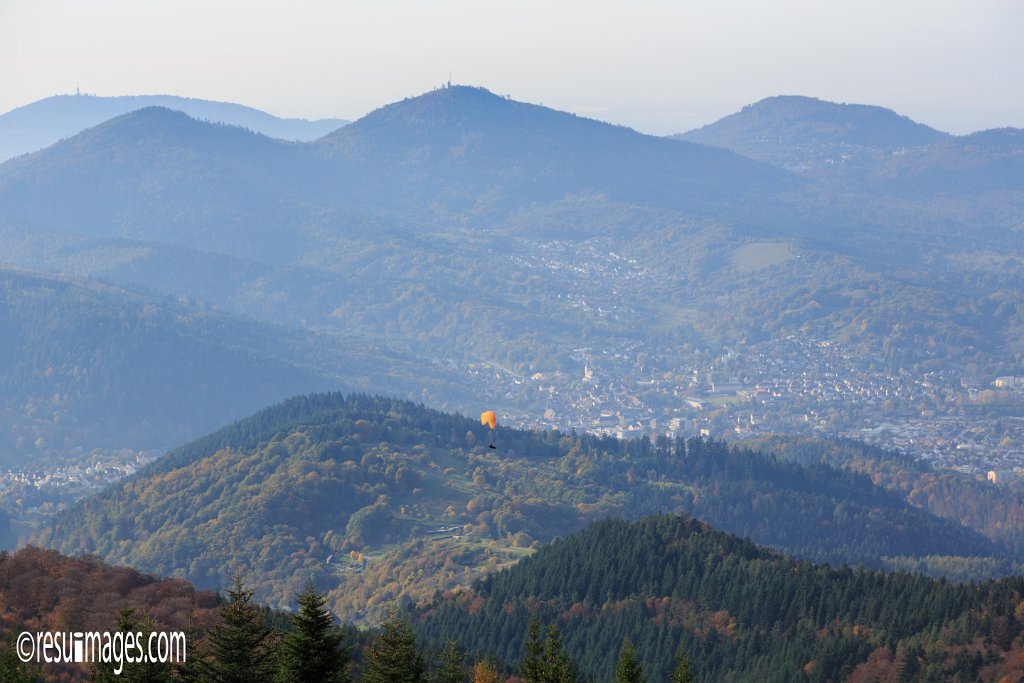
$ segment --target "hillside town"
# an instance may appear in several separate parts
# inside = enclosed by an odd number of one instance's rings
[[[606,350],[575,349],[571,357],[580,365],[575,377],[561,371],[518,378],[491,367],[479,370],[490,381],[507,382],[506,396],[513,399],[534,394],[543,395],[541,420],[533,413],[513,413],[510,417],[520,425],[595,432],[625,439],[644,435],[701,436],[731,440],[777,433],[855,438],[884,448],[901,450],[937,466],[986,477],[998,483],[1018,478],[1024,466],[1024,378],[992,378],[984,383],[948,373],[881,375],[866,371],[867,362],[830,341],[792,336],[749,347],[744,353],[730,352],[713,358],[695,353],[683,367],[660,368],[657,354],[646,355],[637,341]]]

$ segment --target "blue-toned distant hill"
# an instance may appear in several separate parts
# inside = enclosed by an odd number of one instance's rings
[[[309,120],[296,118],[280,118],[259,110],[238,104],[166,95],[125,96],[107,97],[88,95],[57,95],[23,106],[0,115],[0,162],[19,155],[36,151],[117,116],[146,107],[159,106],[184,112],[197,119],[243,127],[270,137],[286,140],[309,141],[320,137],[348,123],[342,119]]]
[[[858,104],[840,104],[803,96],[776,96],[759,101],[704,127],[674,136],[674,138],[728,149],[752,158],[795,171],[811,175],[864,162],[865,158],[928,145],[946,139],[948,135],[881,107]]]
[[[551,408],[560,424],[591,425],[595,415],[565,416],[626,392],[641,378],[678,377],[696,349],[714,354],[796,334],[848,344],[868,373],[934,372],[983,378],[1020,374],[1024,291],[1013,263],[1023,256],[1017,228],[1024,213],[1024,188],[1011,131],[950,139],[881,109],[818,104],[861,122],[847,130],[834,121],[822,140],[904,150],[879,153],[857,174],[832,173],[808,178],[727,150],[661,138],[498,96],[483,89],[457,86],[394,102],[312,143],[285,142],[235,127],[203,122],[162,107],[127,113],[36,153],[0,164],[0,233],[6,261],[18,266],[95,277],[203,300],[236,314],[333,333],[428,359],[407,381],[440,366],[458,383],[534,423]],[[586,384],[576,349],[627,349],[623,369],[599,380],[602,390]],[[653,389],[644,392],[637,415],[668,414],[679,397]],[[801,118],[777,124],[779,133],[801,141]]]
[[[13,221],[67,234],[134,239],[248,257],[260,257],[278,260],[296,252],[293,228],[301,195],[315,178],[310,157],[298,144],[277,140],[237,127],[198,121],[181,112],[161,107],[148,107],[110,120],[39,152],[0,164],[0,195],[4,195],[3,214]]]
[[[76,448],[167,448],[293,394],[320,389],[370,386],[404,395],[420,396],[432,386],[429,368],[420,367],[410,384],[409,360],[368,345],[239,318],[193,303],[124,289],[99,282],[0,268],[0,441],[0,467],[62,454]]]
[[[603,195],[612,201],[679,209],[703,215],[742,216],[803,185],[793,176],[726,151],[695,145],[674,147],[662,138],[643,135],[631,129],[501,97],[484,89],[460,86],[437,90],[381,108],[313,143],[317,151],[343,168],[350,187],[358,188],[359,196],[409,209],[427,207],[434,216],[439,212],[457,213],[466,217],[497,216],[537,203],[559,200],[571,195]]]
[[[166,108],[151,107],[120,116],[42,151],[0,165],[0,216],[60,231],[164,241],[235,255],[241,250],[282,259],[294,255],[309,231],[350,234],[355,213],[361,227],[369,210],[379,223],[388,220],[422,230],[444,220],[480,227],[503,220],[517,210],[573,196],[602,196],[612,201],[663,207],[700,215],[764,219],[777,199],[799,188],[803,182],[793,175],[724,150],[682,144],[541,107],[508,100],[480,88],[452,87],[389,105],[311,144],[287,143],[233,127],[201,122]]]
[[[947,138],[931,145],[906,150],[900,154],[892,155],[874,169],[865,181],[874,192],[914,198],[932,197],[942,199],[969,197],[980,203],[984,196],[1002,196],[1020,194],[1024,185],[1024,128],[1002,128],[977,132],[969,135]]]

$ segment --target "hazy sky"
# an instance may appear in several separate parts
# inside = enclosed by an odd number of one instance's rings
[[[659,134],[683,131],[710,122],[764,96],[801,93],[830,100],[883,105],[940,129],[958,133],[1000,126],[1024,126],[1024,3],[1020,0],[678,0],[674,1],[478,0],[271,1],[175,0],[0,0],[0,112],[58,93],[80,91],[99,95],[166,94],[239,102],[282,116],[355,118],[383,104],[423,92],[451,78],[457,83],[485,86],[495,92]]]

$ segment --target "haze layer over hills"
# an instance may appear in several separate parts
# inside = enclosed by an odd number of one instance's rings
[[[156,106],[182,111],[197,119],[243,127],[273,138],[307,141],[320,137],[346,124],[342,119],[307,120],[303,119],[283,119],[243,105],[166,95],[105,97],[88,95],[57,95],[15,109],[0,115],[0,161],[42,149],[114,117],[139,109]]]
[[[988,416],[988,408],[970,397],[1000,376],[1023,376],[1024,304],[1019,270],[1024,192],[1020,131],[993,131],[951,138],[881,109],[781,97],[755,105],[708,130],[729,130],[738,150],[765,133],[750,121],[766,120],[777,151],[800,139],[870,148],[858,173],[792,172],[718,148],[658,138],[458,85],[390,104],[312,143],[288,143],[157,107],[124,114],[42,151],[0,164],[0,233],[11,265],[96,278],[204,302],[235,315],[344,336],[355,344],[427,360],[404,378],[412,387],[437,370],[464,396],[428,392],[421,397],[472,412],[471,395],[519,424],[593,428],[608,410],[616,425],[645,430],[653,419],[723,435],[738,430],[852,430],[870,422],[888,399],[890,415]],[[705,408],[721,384],[740,387],[726,405],[748,403],[758,387],[784,401],[751,403],[746,416]],[[757,364],[790,338],[818,356],[775,371]],[[815,386],[797,390],[795,371],[819,365]],[[842,391],[842,411],[819,402],[821,393]]]

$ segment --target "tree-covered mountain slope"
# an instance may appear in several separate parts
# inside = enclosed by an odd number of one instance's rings
[[[703,127],[674,136],[679,139],[728,149],[752,158],[813,176],[819,175],[837,167],[865,162],[862,157],[887,156],[895,152],[928,145],[947,139],[948,135],[882,107],[859,104],[841,104],[803,96],[775,96],[745,106],[742,110]]]
[[[402,598],[427,599],[436,590],[466,586],[473,577],[516,562],[533,548],[610,514],[633,517],[666,511],[688,513],[719,527],[806,558],[881,567],[884,557],[958,556],[972,559],[987,575],[1013,571],[1014,554],[978,533],[915,508],[898,496],[873,485],[868,477],[818,465],[806,467],[717,442],[662,439],[654,443],[498,427],[495,450],[488,448],[488,429],[473,420],[393,399],[356,395],[325,394],[294,398],[178,449],[129,478],[61,513],[35,540],[66,553],[89,552],[151,572],[185,577],[204,587],[221,585],[238,568],[247,570],[261,597],[281,605],[305,576],[317,576],[342,618],[374,622]]]
[[[113,448],[158,449],[180,443],[295,393],[343,387],[386,386],[398,394],[420,396],[432,386],[427,369],[414,384],[405,384],[409,360],[367,345],[351,345],[346,339],[313,334],[235,317],[202,305],[86,280],[0,267],[0,464],[51,456],[57,458],[71,449]]]
[[[446,211],[478,223],[480,217],[498,218],[517,208],[578,195],[603,195],[613,201],[679,209],[710,215],[739,215],[740,204],[764,206],[766,200],[799,188],[801,183],[793,176],[727,151],[689,144],[674,147],[669,141],[545,107],[510,100],[483,89],[458,86],[442,89],[385,106],[313,143],[316,151],[337,164],[353,188],[358,188],[360,196],[424,213]],[[430,207],[428,212],[418,210],[422,204]]]
[[[23,632],[84,632],[115,633],[118,629],[118,619],[131,609],[131,617],[148,631],[185,632],[192,630],[204,632],[217,622],[218,595],[211,591],[199,591],[186,581],[148,576],[128,567],[112,567],[92,557],[75,558],[29,546],[12,553],[0,552],[0,677],[5,674],[4,664],[17,663],[14,637]],[[34,657],[30,669],[43,680],[61,683],[90,680],[90,664],[46,663],[37,669]],[[192,651],[187,656],[198,658],[198,652]]]
[[[980,533],[1017,554],[1024,552],[1024,495],[1019,486],[995,486],[979,477],[948,470],[938,470],[911,456],[870,446],[850,439],[821,439],[776,435],[748,441],[744,447],[805,465],[823,464],[867,476],[877,485],[898,495],[914,506],[940,518],[948,519]],[[921,564],[905,562],[906,558],[890,558],[893,566],[925,570],[952,578],[966,578],[972,571],[963,566],[961,558],[926,557]]]
[[[610,681],[623,640],[632,640],[648,680],[668,680],[680,645],[687,651],[697,681],[867,681],[1014,680],[1022,674],[1021,641],[1024,583],[1019,577],[980,584],[954,584],[910,574],[885,574],[862,569],[834,568],[791,559],[683,516],[661,515],[634,522],[604,520],[548,546],[513,567],[475,583],[471,590],[440,597],[414,614],[413,621],[421,636],[441,642],[455,638],[471,651],[494,653],[512,669],[521,659],[529,618],[559,626],[565,645],[584,674]]]

